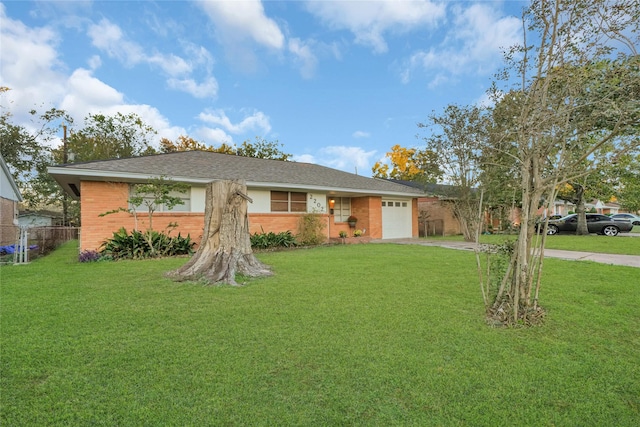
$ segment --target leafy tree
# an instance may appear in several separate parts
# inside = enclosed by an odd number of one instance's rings
[[[5,159],[28,207],[35,209],[49,206],[56,203],[60,196],[59,188],[47,173],[47,167],[53,163],[54,157],[50,148],[64,122],[70,124],[74,121],[65,111],[53,108],[40,114],[35,109],[29,112],[32,118],[32,126],[28,129],[24,126],[13,124],[11,112],[3,111],[0,115],[0,151]],[[0,87],[0,95],[10,90],[6,87]]]
[[[619,179],[616,192],[620,203],[623,208],[631,212],[640,212],[640,154],[628,154],[620,157],[616,167]]]
[[[453,204],[453,212],[459,221],[466,241],[472,241],[481,224],[478,214],[480,195],[478,188],[482,171],[480,158],[482,147],[487,144],[487,134],[488,118],[485,110],[475,106],[468,106],[448,105],[442,114],[431,114],[427,123],[418,123],[419,128],[431,130],[431,134],[423,138],[426,143],[427,150],[438,154],[437,158],[441,169],[451,187],[450,199]]]
[[[389,165],[381,162],[376,162],[372,168],[373,176],[378,178],[404,180],[408,181],[431,182],[436,182],[442,177],[442,173],[438,163],[438,155],[433,151],[426,149],[421,150],[414,148],[406,148],[397,144],[391,147],[391,151],[386,153],[386,157],[390,160],[391,166],[391,170],[389,170]]]
[[[163,137],[160,142],[160,152],[165,153],[184,151],[191,151],[195,150],[215,152],[219,153],[264,159],[289,160],[291,155],[283,152],[279,147],[283,146],[276,141],[270,142],[258,137],[254,138],[256,142],[252,143],[248,140],[243,142],[241,146],[237,147],[224,143],[218,147],[208,146],[187,136],[179,136],[175,142]]]
[[[277,141],[268,141],[257,136],[254,143],[249,142],[248,140],[243,142],[241,146],[237,148],[235,154],[239,156],[251,157],[263,159],[269,159],[287,161],[291,158],[291,154],[283,152],[280,147],[284,146]]]
[[[161,138],[160,143],[160,153],[167,153],[183,151],[193,151],[197,150],[204,151],[217,151],[212,147],[204,144],[188,136],[180,135],[174,142],[166,138]]]
[[[541,0],[530,4],[523,16],[527,31],[523,44],[510,49],[506,56],[507,65],[502,75],[508,90],[495,90],[496,104],[504,103],[512,114],[501,115],[503,133],[495,138],[502,141],[498,148],[511,155],[518,168],[522,206],[521,213],[521,229],[503,278],[493,293],[483,292],[488,313],[496,321],[513,324],[534,324],[544,317],[544,310],[538,305],[546,235],[540,236],[541,245],[534,245],[536,214],[542,200],[550,203],[555,199],[559,185],[587,175],[592,170],[583,168],[583,162],[611,143],[610,158],[614,159],[639,143],[630,130],[638,126],[639,104],[635,93],[639,80],[640,58],[636,51],[640,33],[637,0]],[[529,46],[529,40],[535,40],[535,44]]]
[[[113,116],[108,116],[101,114],[89,114],[85,119],[85,123],[82,129],[72,132],[67,142],[67,150],[73,154],[74,161],[79,162],[131,157],[156,153],[151,144],[151,138],[156,132],[152,127],[144,123],[140,117],[133,113],[127,114],[117,113]]]

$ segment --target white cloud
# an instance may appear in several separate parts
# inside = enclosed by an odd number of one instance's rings
[[[370,137],[370,133],[369,132],[361,131],[355,131],[352,135],[353,138],[366,138]]]
[[[228,42],[232,40],[238,41],[249,39],[263,46],[279,50],[284,46],[284,36],[277,24],[271,19],[266,16],[262,3],[258,0],[246,0],[242,1],[207,1],[198,3],[203,9],[216,26],[216,32],[221,39]]]
[[[94,46],[106,52],[109,56],[117,59],[121,62],[128,66],[133,66],[144,63],[156,66],[160,68],[170,76],[178,76],[190,73],[193,68],[184,59],[172,54],[164,55],[157,53],[150,55],[145,54],[144,49],[138,44],[128,40],[124,36],[119,26],[110,22],[106,19],[102,19],[98,24],[91,25],[87,32]]]
[[[25,26],[22,22],[8,18],[5,12],[5,6],[0,3],[0,37],[2,50],[0,64],[0,85],[5,86],[11,89],[6,95],[10,103],[6,106],[18,122],[23,121],[28,122],[28,111],[37,106],[43,106],[47,109],[56,105],[58,100],[64,93],[64,65],[60,62],[57,50],[58,34],[48,27],[32,28]]]
[[[213,145],[219,145],[223,143],[229,144],[233,144],[233,138],[221,129],[217,128],[202,127],[197,129],[195,133],[198,138],[203,140],[206,144]]]
[[[296,155],[292,156],[292,160],[298,162],[316,164],[318,164],[314,156],[310,154],[303,154],[301,155]]]
[[[356,43],[372,47],[375,52],[380,53],[386,52],[388,47],[384,37],[386,33],[402,33],[429,25],[435,26],[445,15],[445,5],[427,0],[415,1],[387,1],[315,1],[307,3],[309,11],[319,17],[329,27],[336,30],[347,30],[353,33]]]
[[[270,132],[271,128],[268,116],[258,110],[249,116],[244,118],[238,123],[233,123],[222,109],[218,109],[216,110],[208,110],[199,114],[199,119],[205,123],[217,125],[225,129],[232,134],[240,134],[252,131],[257,131],[258,133],[265,134]]]
[[[501,17],[498,10],[488,4],[474,4],[465,9],[459,5],[454,6],[451,13],[455,18],[443,42],[438,46],[414,53],[404,64],[404,68],[400,73],[401,80],[405,83],[409,81],[413,71],[417,69],[437,72],[431,83],[430,88],[450,81],[452,76],[469,73],[478,74],[486,74],[493,71],[502,59],[502,50],[517,43],[521,40],[521,23],[518,18],[511,16]]]
[[[372,164],[371,160],[376,154],[376,150],[367,151],[360,147],[338,146],[329,146],[322,148],[319,152],[319,157],[316,163],[353,173],[357,172],[359,175],[370,176]]]
[[[213,61],[210,53],[202,47],[191,44],[185,44],[185,52],[190,55],[188,60],[174,54],[164,54],[156,52],[148,55],[143,47],[126,39],[120,27],[103,18],[98,24],[91,25],[87,32],[94,46],[104,51],[111,57],[130,67],[142,64],[146,64],[160,69],[168,76],[167,83],[170,88],[183,91],[199,98],[213,97],[217,96],[218,84],[214,77],[210,75]],[[207,75],[201,83],[195,81],[192,74],[198,66],[203,66]]]
[[[299,66],[301,75],[305,78],[311,78],[313,75],[317,66],[318,60],[316,56],[313,53],[309,44],[304,42],[297,38],[291,38],[288,43],[288,50],[294,55],[295,61]]]
[[[101,67],[102,63],[100,56],[96,55],[92,55],[87,62],[91,70],[95,70]]]
[[[119,105],[123,104],[124,96],[113,88],[93,76],[89,70],[83,69],[76,69],[67,80],[66,94],[60,104],[60,108],[65,110],[77,117],[83,117],[89,112],[93,113],[100,112],[114,105]]]
[[[167,80],[167,83],[170,88],[185,92],[197,98],[212,98],[216,96],[218,91],[218,83],[213,77],[209,77],[204,82],[198,83],[192,79],[179,79],[171,78]]]

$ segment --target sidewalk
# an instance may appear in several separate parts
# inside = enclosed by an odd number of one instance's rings
[[[640,268],[640,256],[610,254],[549,249],[545,249],[545,257],[579,261],[589,261],[613,265],[627,266]],[[418,238],[412,239],[403,239],[375,240],[371,242],[376,243],[413,244],[427,246],[437,246],[452,249],[474,251],[476,243],[455,241],[431,241]]]

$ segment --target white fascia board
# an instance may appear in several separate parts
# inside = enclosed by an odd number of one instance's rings
[[[49,167],[48,172],[53,175],[63,175],[81,178],[87,178],[99,181],[120,181],[124,182],[131,181],[145,181],[151,178],[159,178],[164,177],[176,181],[197,184],[205,184],[211,181],[208,179],[187,177],[146,174],[139,173],[123,172],[110,171],[107,173],[99,170],[81,169],[73,169],[61,167]]]
[[[367,195],[390,196],[408,198],[422,197],[422,194],[414,193],[409,193],[398,191],[382,191],[374,190],[339,187],[334,187],[318,186],[302,184],[296,184],[273,182],[247,182],[247,187],[258,188],[265,188],[269,189],[280,188],[285,189],[324,192],[331,194],[342,194]]]
[[[179,176],[150,175],[146,174],[128,172],[104,171],[88,169],[57,167],[53,166],[48,168],[48,172],[56,177],[63,176],[72,177],[78,179],[86,179],[100,181],[142,182],[152,178],[156,178],[165,177],[172,180],[192,184],[206,185],[213,179],[205,178],[198,178]],[[390,196],[408,198],[420,197],[422,194],[397,191],[382,191],[341,187],[331,187],[292,183],[270,182],[259,182],[247,181],[246,186],[253,188],[261,188],[270,189],[279,188],[283,189],[313,191],[331,193],[362,195],[367,195]]]

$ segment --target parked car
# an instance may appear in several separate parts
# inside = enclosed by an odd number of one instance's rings
[[[632,230],[633,226],[630,221],[614,220],[606,215],[586,213],[587,226],[589,233],[593,233],[602,234],[608,236],[615,236],[622,232],[628,232]],[[561,218],[553,220],[549,220],[547,230],[547,234],[552,235],[564,232],[575,233],[577,228],[578,214],[572,214]],[[539,230],[544,226],[544,221],[537,224]]]
[[[634,214],[628,213],[621,213],[610,216],[612,219],[617,221],[620,220],[628,220],[635,226],[640,226],[640,216]]]

